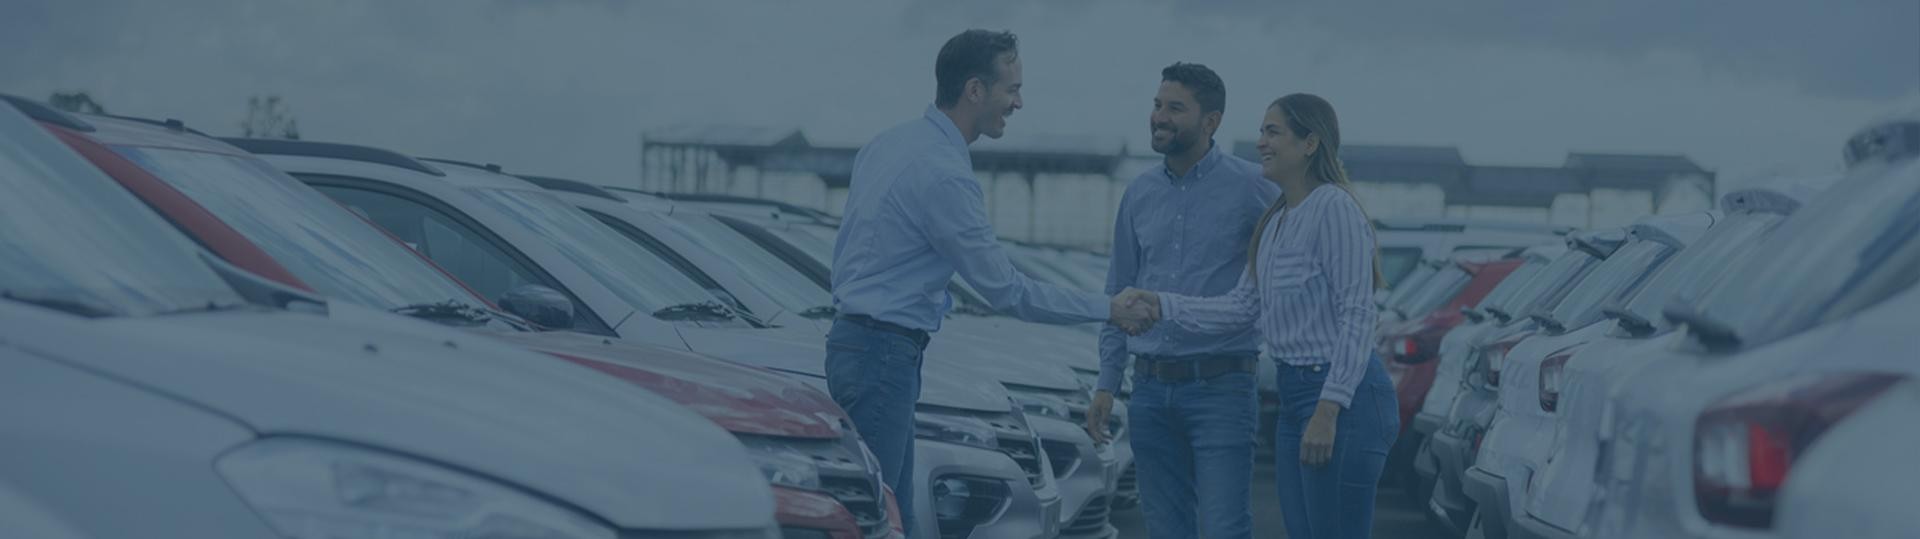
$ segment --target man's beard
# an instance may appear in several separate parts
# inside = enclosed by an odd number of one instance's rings
[[[1163,146],[1159,144],[1154,144],[1153,150],[1163,155],[1170,155],[1184,153],[1194,147],[1199,141],[1193,137],[1183,136],[1190,131],[1176,129]]]

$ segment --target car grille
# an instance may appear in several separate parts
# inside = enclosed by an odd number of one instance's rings
[[[1138,490],[1138,481],[1136,468],[1130,463],[1120,476],[1117,481],[1116,491],[1123,495],[1130,495],[1137,494]]]
[[[831,478],[823,475],[821,480],[823,489],[844,506],[852,515],[865,536],[869,539],[883,537],[890,531],[884,508],[884,501],[872,484],[864,478]]]
[[[1104,496],[1097,496],[1090,500],[1068,525],[1061,530],[1061,535],[1083,535],[1101,532],[1107,525],[1111,510],[1108,498]]]
[[[883,537],[891,532],[881,487],[876,481],[876,470],[870,470],[856,438],[850,435],[840,440],[810,440],[788,439],[791,445],[809,455],[818,467],[822,491],[832,497],[850,513],[866,538]]]
[[[1072,474],[1081,460],[1079,448],[1070,442],[1066,442],[1046,440],[1041,443],[1049,460],[1056,479],[1064,478]]]
[[[1040,459],[1042,455],[1038,447],[1036,447],[1031,438],[1015,438],[1003,436],[999,439],[1000,450],[1014,460],[1026,474],[1031,485],[1037,487],[1043,484],[1045,479],[1042,474],[1042,468]]]

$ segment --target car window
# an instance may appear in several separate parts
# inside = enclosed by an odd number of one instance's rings
[[[1568,293],[1573,283],[1577,283],[1599,260],[1584,251],[1573,249],[1566,252],[1550,264],[1507,304],[1500,308],[1503,313],[1516,320],[1533,312],[1549,310],[1559,304],[1561,299]]]
[[[466,304],[478,303],[471,293],[332,200],[252,157],[147,147],[120,146],[114,149],[182,192],[236,230],[319,293],[370,307],[391,309],[407,305],[453,301]]]
[[[479,234],[456,222],[450,216],[418,202],[386,193],[344,187],[316,186],[323,193],[388,230],[392,234],[431,259],[484,296],[496,300],[514,288],[528,284],[553,285],[538,278],[534,272]]]
[[[1381,272],[1388,288],[1397,288],[1401,280],[1411,273],[1422,259],[1423,251],[1417,247],[1388,247],[1380,249],[1380,265]]]
[[[1384,303],[1387,308],[1394,308],[1402,306],[1412,296],[1418,293],[1434,275],[1438,273],[1438,269],[1432,264],[1419,264],[1400,280],[1398,285],[1389,292]]]
[[[0,296],[10,299],[88,316],[142,316],[200,307],[242,303],[243,299],[201,257],[210,256],[146,205],[41,127],[0,103],[0,193],[0,260]]]
[[[679,234],[688,241],[707,248],[733,264],[727,271],[738,271],[760,291],[788,310],[797,313],[817,308],[833,306],[831,294],[774,254],[761,247],[745,236],[709,215],[694,213],[682,213],[664,217],[665,228]]]
[[[1408,301],[1402,312],[1410,317],[1424,316],[1450,301],[1464,289],[1471,279],[1471,275],[1456,265],[1449,264],[1446,268],[1438,272],[1429,282],[1420,295]]]
[[[1589,275],[1574,286],[1564,299],[1547,314],[1551,319],[1568,329],[1576,329],[1601,320],[1600,310],[1603,300],[1611,295],[1631,292],[1645,282],[1645,277],[1671,256],[1675,250],[1669,245],[1653,241],[1634,241],[1623,247],[1595,266]]]
[[[1783,215],[1771,213],[1742,213],[1725,218],[1708,230],[1706,234],[1678,253],[1648,281],[1644,288],[1634,293],[1625,303],[1625,309],[1661,331],[1671,326],[1661,314],[1661,310],[1685,291],[1701,292],[1718,279],[1737,258],[1735,254],[1783,219]]]
[[[1503,278],[1480,303],[1481,308],[1493,307],[1503,305],[1520,290],[1526,287],[1527,283],[1547,265],[1547,261],[1533,258],[1529,258],[1526,262]]]
[[[528,190],[488,188],[467,189],[477,200],[533,231],[629,305],[648,313],[658,313],[669,307],[715,302],[716,298],[706,289],[666,261],[637,245],[600,221],[548,193]]]
[[[1920,172],[1920,161],[1889,169],[1870,169],[1855,174],[1799,209],[1759,242],[1767,247],[1750,251],[1737,270],[1714,286],[1702,302],[1701,315],[1729,327],[1745,346],[1752,346],[1790,335],[1824,321],[1845,316],[1911,284],[1920,272],[1911,266],[1920,233],[1920,183],[1913,180]]]

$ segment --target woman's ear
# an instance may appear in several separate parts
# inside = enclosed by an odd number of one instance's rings
[[[1321,139],[1318,133],[1311,133],[1304,139],[1305,149],[1305,154],[1308,158],[1314,156],[1320,146]]]

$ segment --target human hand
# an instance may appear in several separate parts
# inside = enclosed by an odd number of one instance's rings
[[[1149,329],[1161,317],[1159,296],[1151,291],[1129,288],[1112,298],[1110,322],[1132,335],[1140,335]]]
[[[1112,409],[1113,399],[1111,392],[1104,390],[1099,390],[1095,394],[1086,416],[1085,429],[1096,444],[1102,444],[1110,442],[1107,426]]]
[[[1318,403],[1314,414],[1309,421],[1302,438],[1300,452],[1302,464],[1313,467],[1321,467],[1331,460],[1337,432],[1337,419],[1342,409],[1336,402],[1323,400]]]

